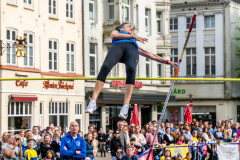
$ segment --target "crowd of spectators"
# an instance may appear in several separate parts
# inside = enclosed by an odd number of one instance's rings
[[[50,159],[61,160],[59,159],[91,160],[96,159],[97,156],[106,157],[106,152],[110,152],[112,160],[138,160],[137,156],[148,150],[153,140],[154,135],[157,129],[157,121],[151,121],[142,127],[134,124],[129,124],[125,121],[118,121],[116,130],[108,130],[106,134],[101,127],[98,132],[93,124],[89,124],[87,133],[83,134],[79,129],[77,122],[71,122],[70,124],[69,131],[64,130],[59,126],[57,127],[52,124],[48,127],[46,129],[40,130],[40,126],[35,126],[30,130],[20,130],[18,134],[3,132],[0,143],[1,156],[0,158],[6,160],[11,159],[18,160],[25,159],[29,160],[42,159],[48,160]],[[207,159],[211,160],[218,157],[214,152],[214,147],[210,145],[205,145],[199,148],[197,155],[197,147],[191,147],[190,151],[185,155],[171,155],[171,152],[167,149],[161,149],[162,147],[167,146],[188,144],[195,145],[198,143],[205,144],[212,141],[231,142],[235,142],[239,141],[240,134],[239,127],[239,123],[235,122],[232,120],[218,121],[215,127],[207,121],[193,119],[191,124],[178,122],[180,123],[176,124],[166,122],[161,124],[157,132],[157,137],[154,142],[154,147],[161,148],[153,150],[154,160],[203,160]]]

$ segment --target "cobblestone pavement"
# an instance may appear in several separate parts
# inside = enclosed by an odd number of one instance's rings
[[[97,158],[96,156],[95,160],[111,160],[111,154],[108,152],[106,152],[106,157],[101,157],[101,153],[99,151],[97,154]]]

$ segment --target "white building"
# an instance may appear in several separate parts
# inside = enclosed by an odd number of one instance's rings
[[[1,40],[8,48],[3,48],[3,52],[0,60],[1,78],[19,78],[50,77],[83,77],[82,30],[82,6],[81,1],[75,0],[68,0],[64,1],[60,0],[39,1],[27,0],[0,0],[0,19],[1,17],[0,32]],[[22,129],[30,129],[36,125],[41,125],[44,129],[51,123],[58,126],[64,127],[68,126],[70,122],[76,119],[80,124],[81,130],[84,126],[82,119],[84,118],[82,105],[84,104],[84,96],[85,94],[84,81],[59,81],[55,80],[45,81],[39,80],[37,81],[1,81],[0,104],[0,132],[16,132]],[[26,35],[28,44],[25,49],[27,53],[26,57],[22,57],[16,58],[15,53],[16,49],[13,44],[16,40],[15,35],[21,36]]]
[[[237,76],[234,70],[235,65],[233,62],[237,63],[235,53],[236,42],[233,44],[233,39],[236,35],[235,27],[239,22],[239,2],[216,0],[198,0],[197,2],[193,0],[183,1],[185,0],[171,0],[170,26],[171,40],[172,45],[171,54],[172,60],[177,61],[180,56],[191,21],[194,12],[197,12],[196,24],[195,24],[189,40],[181,66],[179,77],[208,78],[233,78]],[[193,117],[208,120],[214,123],[218,120],[229,119],[231,118],[237,121],[237,109],[240,103],[236,98],[240,96],[239,91],[236,93],[235,87],[239,88],[239,83],[219,82],[202,82],[198,81],[192,82],[183,82],[185,81],[176,83],[174,88],[177,101],[169,103],[168,113],[166,118],[170,119],[178,119],[178,121],[183,121],[184,109],[186,104],[192,99],[194,104],[193,109]]]
[[[151,0],[147,1],[143,0],[86,0],[84,3],[84,66],[85,76],[91,76],[96,77],[98,73],[109,48],[112,46],[110,35],[116,25],[120,24],[123,22],[128,21],[134,24],[136,29],[135,33],[140,36],[148,38],[149,42],[145,44],[137,43],[144,48],[156,54],[158,54],[170,60],[170,39],[169,24],[170,2],[169,0]],[[116,128],[116,122],[119,120],[118,115],[123,104],[124,96],[124,87],[115,86],[115,81],[106,81],[104,88],[100,94],[97,103],[100,108],[89,117],[89,123],[95,124],[98,128],[103,127],[104,130],[111,128],[112,129]],[[130,104],[138,104],[139,108],[139,118],[142,125],[153,119],[157,120],[158,112],[157,103],[165,100],[167,92],[169,88],[169,82],[143,81],[136,81],[136,84],[142,83],[139,88],[135,87]],[[139,64],[137,68],[137,73],[136,77],[155,77],[170,76],[170,66],[162,65],[140,56]],[[109,77],[126,77],[125,70],[125,66],[122,64],[117,64],[112,70],[109,75]],[[95,85],[95,81],[86,81],[85,84],[86,95],[85,99],[87,104],[89,102],[88,97],[91,96]],[[124,84],[124,81],[116,81],[120,84]]]

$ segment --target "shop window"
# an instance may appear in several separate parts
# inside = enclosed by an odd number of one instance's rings
[[[78,123],[79,125],[79,129],[81,132],[82,128],[82,104],[80,103],[76,103],[75,106],[75,119]]]
[[[16,49],[16,45],[15,47],[14,43],[16,40],[15,36],[17,35],[17,31],[12,29],[7,29],[6,36],[6,38],[7,42],[6,40],[7,51],[6,49],[7,53],[7,64],[10,65],[14,65],[18,64],[16,62],[17,60],[15,55]]]
[[[151,60],[148,58],[146,58],[146,77],[151,77]]]
[[[67,127],[68,123],[68,103],[66,102],[50,102],[49,105],[49,124],[54,124],[54,126],[61,126],[64,130],[64,127]]]
[[[9,102],[8,107],[8,131],[11,132],[16,133],[21,129],[31,129],[32,127],[32,111],[33,107],[32,106],[32,102]]]

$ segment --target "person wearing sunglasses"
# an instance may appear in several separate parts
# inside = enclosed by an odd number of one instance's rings
[[[110,149],[111,147],[111,152],[112,160],[116,160],[120,158],[120,157],[123,153],[123,149],[122,145],[120,141],[119,133],[121,133],[117,130],[115,130],[113,134],[114,135],[112,139],[111,140],[111,145]]]

